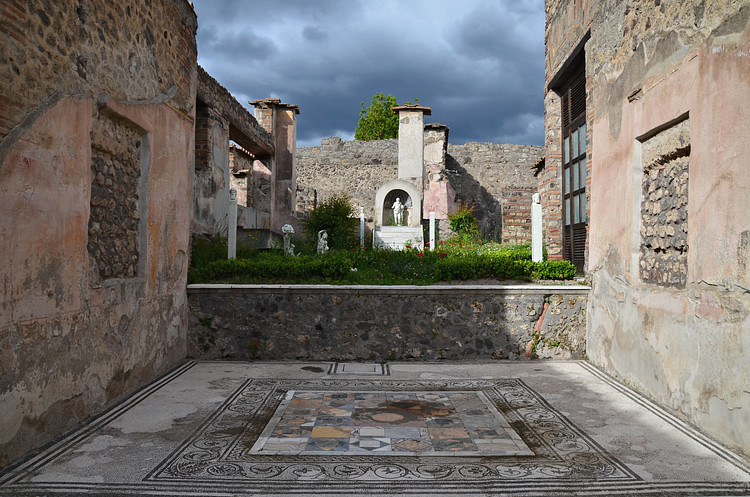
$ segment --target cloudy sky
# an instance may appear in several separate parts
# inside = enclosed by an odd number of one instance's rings
[[[198,16],[198,62],[245,106],[249,100],[272,97],[281,98],[284,103],[299,105],[298,146],[317,146],[322,138],[334,136],[352,140],[362,100],[368,106],[375,93],[393,94],[400,103],[418,98],[421,105],[432,107],[432,115],[425,120],[449,125],[451,143],[460,144],[470,141],[543,145],[544,0],[192,0]]]

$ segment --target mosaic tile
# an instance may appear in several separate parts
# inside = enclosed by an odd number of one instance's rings
[[[397,392],[380,391],[364,392],[289,391],[250,452],[261,454],[283,454],[286,449],[291,453],[312,454],[332,452],[363,453],[389,453],[431,455],[476,454],[486,455],[529,452],[525,446],[500,414],[481,392],[431,392],[427,391]],[[495,442],[483,444],[481,450],[472,440],[486,438]]]

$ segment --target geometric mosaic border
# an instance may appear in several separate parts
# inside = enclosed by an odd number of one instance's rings
[[[354,375],[381,376],[390,376],[390,366],[386,363],[345,363],[337,362],[331,364],[327,372],[328,375],[341,375],[339,374]]]
[[[31,480],[45,465],[82,444],[124,413],[196,365],[196,361],[187,361],[38,453],[0,472],[0,497],[73,497],[91,495],[116,497],[157,496],[205,497],[307,495],[349,496],[356,495],[472,495],[534,496],[623,497],[642,496],[679,497],[750,496],[750,481],[643,481],[604,450],[520,380],[387,381],[383,380],[251,380],[246,382],[176,450],[160,464],[142,481],[91,483],[63,479],[41,482]],[[350,456],[265,457],[253,460],[238,449],[243,443],[237,438],[257,436],[257,430],[271,414],[285,392],[303,386],[321,390],[480,390],[486,393],[535,454],[527,457],[436,457],[392,456],[357,458]],[[580,366],[725,460],[750,473],[744,460],[702,435],[661,408],[584,361]]]
[[[604,480],[635,481],[639,478],[625,466],[617,461],[519,379],[491,380],[351,380],[317,379],[313,380],[248,380],[190,438],[151,473],[144,481],[241,481],[251,485],[269,485],[291,489],[312,480],[325,483],[344,482],[372,483],[398,480],[397,487],[439,480],[443,482],[465,483],[481,481],[486,484],[495,481],[584,480],[599,481]],[[482,391],[533,452],[534,456],[472,457],[417,457],[389,455],[382,457],[347,455],[282,456],[253,454],[249,451],[289,390],[339,391]]]

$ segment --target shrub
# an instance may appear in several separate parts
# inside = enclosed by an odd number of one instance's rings
[[[324,202],[319,203],[303,222],[308,244],[313,247],[317,247],[317,238],[319,230],[326,230],[328,234],[328,244],[330,249],[346,249],[352,246],[358,246],[359,242],[355,231],[358,220],[352,217],[352,208],[350,198],[345,195],[337,195]]]
[[[547,260],[535,263],[532,269],[532,275],[535,279],[546,280],[565,280],[574,278],[577,273],[577,268],[571,262],[566,260],[552,261]]]
[[[479,234],[479,225],[474,213],[474,207],[462,203],[459,207],[456,213],[449,215],[450,227],[453,232],[460,238],[467,238],[476,239]]]

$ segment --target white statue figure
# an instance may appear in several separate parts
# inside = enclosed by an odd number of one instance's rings
[[[295,232],[293,227],[289,224],[285,224],[282,228],[284,247],[283,246],[284,254],[287,255],[294,256],[294,246],[291,242],[291,237]]]
[[[401,202],[398,196],[392,207],[394,215],[395,224],[398,226],[401,226],[403,222],[403,216],[404,206]]]
[[[328,237],[326,230],[321,230],[318,232],[317,253],[322,254],[326,254],[329,249],[327,241]]]

